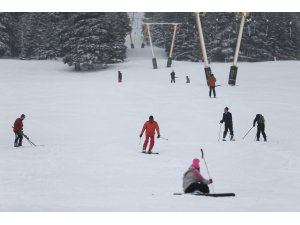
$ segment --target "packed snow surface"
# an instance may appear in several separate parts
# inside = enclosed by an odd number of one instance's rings
[[[217,98],[209,98],[204,72],[203,64],[197,63],[173,61],[172,68],[166,68],[166,54],[156,47],[154,51],[159,69],[152,69],[151,52],[149,47],[141,48],[137,44],[133,50],[129,48],[126,62],[109,66],[105,69],[78,72],[59,61],[25,61],[4,59],[0,61],[0,100],[1,104],[0,129],[0,211],[95,211],[99,212],[140,211],[198,211],[300,211],[300,185],[300,153],[299,148],[300,138],[300,107],[299,103],[300,61],[281,61],[257,63],[238,63],[237,86],[227,86],[231,63],[215,63],[209,64],[217,79]],[[189,195],[174,196],[173,192],[182,192],[182,176],[195,157],[200,158],[201,173],[208,179],[207,167],[213,181],[213,188],[216,193],[235,192],[237,197],[217,198],[201,197]],[[161,131],[161,136],[169,140],[155,139],[154,151],[160,155],[141,154],[144,135],[140,143],[139,135],[143,125],[151,114],[158,123]],[[33,147],[24,139],[22,148],[13,148],[14,134],[12,130],[13,121],[23,113],[27,116],[24,122],[24,131],[35,144],[44,146]],[[226,105],[233,116],[233,125],[236,142],[224,141],[217,141],[225,128],[219,124]],[[252,126],[254,118],[257,113],[263,114],[266,121],[266,132],[269,142],[255,141],[256,127],[243,139],[243,137]],[[173,68],[176,74],[176,83],[170,83],[170,73]],[[123,83],[117,83],[117,70],[123,73]],[[203,148],[207,166],[201,158],[200,148]],[[185,84],[185,76],[190,76],[191,84]]]

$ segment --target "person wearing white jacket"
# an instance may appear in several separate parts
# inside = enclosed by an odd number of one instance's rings
[[[184,173],[183,178],[183,187],[184,193],[191,193],[197,191],[199,191],[203,193],[207,193],[211,192],[209,190],[208,184],[214,183],[212,179],[206,180],[200,173],[200,161],[198,158],[194,158],[196,159],[193,159],[192,164],[186,172]]]

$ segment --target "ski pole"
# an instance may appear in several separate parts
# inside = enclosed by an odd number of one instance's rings
[[[203,149],[201,148],[202,159],[204,159],[205,164],[209,178],[210,180],[211,178],[211,177],[209,173],[208,167],[204,156]],[[214,190],[212,182],[211,185],[212,188],[214,194],[215,193]]]
[[[27,140],[30,144],[30,145],[35,146],[37,145],[35,144],[31,141],[27,135],[23,134],[23,135]]]
[[[161,139],[169,141],[167,140],[169,139],[162,137],[160,137]]]
[[[242,139],[244,139],[253,128],[252,126],[250,129],[245,135]]]
[[[219,136],[218,142],[219,141],[220,141],[221,128],[221,123],[220,123]]]
[[[140,136],[139,146],[141,143],[141,138]]]

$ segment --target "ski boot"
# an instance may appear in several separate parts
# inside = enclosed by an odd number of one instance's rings
[[[223,135],[223,137],[222,141],[226,141],[226,138],[225,140],[226,136],[227,135]]]
[[[235,141],[233,134],[232,136],[231,134],[230,141]]]
[[[152,149],[149,149],[148,152],[148,154],[152,154]]]
[[[264,142],[267,142],[267,137],[265,137],[264,140]]]

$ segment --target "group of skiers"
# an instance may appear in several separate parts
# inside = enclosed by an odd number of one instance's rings
[[[198,158],[194,158],[192,162],[187,171],[184,173],[183,178],[183,187],[184,193],[199,193],[197,192],[206,193],[210,193],[209,187],[208,185],[214,182],[213,181],[212,179],[206,179],[201,175],[200,170],[200,161]],[[223,117],[220,123],[225,123],[225,129],[223,135],[223,139],[224,141],[229,128],[230,134],[230,140],[234,140],[233,137],[232,114],[229,111],[228,107],[225,107]],[[255,127],[256,122],[257,124],[257,129],[256,140],[259,141],[260,135],[261,132],[265,141],[267,141],[267,137],[264,130],[265,130],[265,121],[263,115],[259,114],[257,114],[253,122],[253,127]]]
[[[210,191],[208,185],[214,182],[212,179],[206,179],[201,175],[200,170],[200,160],[196,157],[192,162],[188,169],[183,176],[183,189],[185,193],[190,193],[199,191],[202,193],[209,193]],[[160,131],[158,123],[155,121],[153,115],[149,116],[149,120],[145,122],[139,136],[141,139],[145,131],[145,140],[143,144],[142,152],[145,153],[151,154],[155,143],[155,133],[157,133],[157,138],[160,138]],[[233,128],[232,115],[229,111],[229,107],[225,107],[222,119],[220,121],[220,126],[224,121],[225,127],[223,134],[223,140],[224,142],[229,129],[230,135],[230,140],[234,142],[234,133]],[[23,136],[25,136],[23,132],[23,120],[27,117],[23,114],[18,118],[14,122],[13,130],[15,134],[14,147],[18,147],[22,145]],[[259,141],[261,132],[265,142],[267,141],[267,137],[265,133],[265,122],[264,118],[261,114],[257,114],[253,122],[253,128],[257,122],[257,129],[256,140]],[[208,80],[209,92],[209,97],[211,97],[211,92],[213,92],[215,98],[216,97],[215,88],[216,79],[212,73]],[[175,82],[175,74],[174,69],[171,73],[171,83]],[[118,70],[118,82],[122,82],[122,73]],[[150,139],[150,144],[148,150],[148,151],[146,150]],[[187,83],[191,82],[190,81],[187,75]]]
[[[214,75],[215,74],[211,74],[208,79],[207,82],[207,83],[209,87],[209,96],[211,99],[211,94],[213,91],[214,98],[216,98],[216,93],[215,89],[216,85],[216,79]],[[175,83],[175,78],[178,78],[175,75],[175,73],[173,69],[171,73],[170,72],[171,79],[171,83]],[[190,83],[190,79],[189,76],[186,76],[186,83]]]
[[[183,179],[183,189],[185,193],[199,192],[204,193],[210,193],[209,189],[208,184],[214,183],[212,179],[206,179],[201,175],[200,170],[200,159],[196,158],[192,160],[192,164],[184,174]],[[145,122],[139,136],[141,138],[146,130],[145,142],[144,142],[142,152],[151,154],[154,146],[155,140],[155,131],[157,134],[157,138],[160,138],[160,131],[158,123],[155,121],[153,115],[149,116],[149,120]],[[224,142],[229,129],[230,135],[230,140],[234,142],[234,135],[233,128],[232,115],[229,111],[229,107],[225,107],[222,119],[220,122],[221,125],[224,121],[225,127],[223,134],[223,140]],[[253,128],[257,122],[257,129],[256,140],[259,141],[261,132],[264,138],[264,141],[267,141],[267,137],[265,133],[265,122],[264,118],[261,114],[257,114],[253,122]],[[149,140],[150,138],[150,143],[148,151],[147,150]]]
[[[171,79],[171,83],[175,83],[175,78],[179,78],[175,76],[175,73],[173,69],[171,73],[170,72]],[[186,76],[186,83],[190,83],[190,79],[189,76]]]
[[[158,123],[155,121],[153,115],[149,116],[149,120],[145,122],[139,136],[140,138],[142,137],[144,132],[146,131],[145,142],[144,140],[143,148],[143,152],[146,152],[146,149],[150,138],[150,145],[148,151],[150,155],[154,146],[155,140],[154,142],[155,131],[157,134],[157,138],[160,138],[160,131]],[[229,130],[230,135],[230,139],[231,141],[235,141],[234,136],[233,126],[232,115],[229,111],[229,107],[225,107],[222,119],[220,121],[220,126],[224,121],[225,128],[223,134],[223,141],[226,141],[226,137]],[[264,118],[261,114],[257,114],[253,122],[253,127],[255,127],[256,122],[257,124],[257,130],[256,139],[258,142],[260,138],[260,134],[261,132],[264,138],[264,141],[267,141],[267,137],[265,133],[265,122]]]
[[[214,183],[212,179],[206,179],[201,175],[200,170],[200,160],[196,157],[192,162],[188,169],[183,176],[183,187],[184,193],[191,193],[195,192],[208,193],[210,192],[208,184]],[[150,143],[149,148],[147,153],[151,154],[154,146],[155,140],[155,133],[157,133],[157,138],[160,138],[160,131],[158,123],[155,121],[153,115],[149,116],[149,120],[145,122],[139,136],[141,138],[145,132],[146,134],[142,152],[146,153],[147,146],[150,138]],[[22,142],[24,134],[23,131],[23,120],[27,117],[23,114],[18,118],[14,122],[13,130],[15,134],[14,147],[22,146]],[[230,112],[228,107],[225,107],[222,120],[221,119],[220,123],[225,123],[225,129],[223,135],[223,140],[225,140],[226,135],[229,129],[231,135],[230,140],[234,140],[233,135],[232,116]],[[267,141],[265,131],[265,122],[264,118],[261,114],[257,114],[253,122],[253,128],[257,122],[257,131],[256,140],[259,141],[261,132],[265,141]]]

